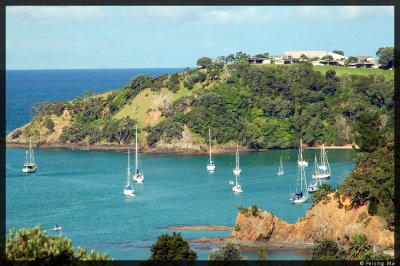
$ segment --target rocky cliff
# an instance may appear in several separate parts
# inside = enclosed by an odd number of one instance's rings
[[[350,204],[350,200],[343,197],[340,198],[341,206],[339,206],[339,199],[334,198],[334,194],[330,193],[327,201],[322,201],[317,204],[306,213],[306,217],[299,219],[295,224],[290,224],[280,219],[269,212],[260,210],[256,216],[252,215],[250,210],[246,212],[239,212],[236,221],[235,229],[232,232],[231,237],[242,244],[258,242],[265,243],[269,246],[282,247],[303,247],[312,246],[314,242],[318,242],[324,239],[331,239],[342,245],[348,244],[353,234],[358,233],[363,233],[367,235],[369,242],[377,244],[380,248],[385,249],[392,248],[394,244],[394,233],[386,229],[386,223],[385,219],[379,216],[369,216],[366,205],[356,208],[351,208]]]

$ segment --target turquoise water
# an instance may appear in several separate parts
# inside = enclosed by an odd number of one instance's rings
[[[234,178],[232,171],[235,159],[233,154],[215,155],[216,170],[214,174],[206,172],[207,155],[142,155],[142,165],[145,176],[145,184],[134,184],[136,198],[127,198],[123,196],[123,190],[126,180],[126,153],[106,151],[79,151],[60,149],[44,149],[34,150],[39,170],[34,174],[23,174],[21,170],[24,160],[25,149],[9,148],[6,151],[6,219],[7,229],[12,228],[30,227],[40,223],[43,229],[52,228],[56,223],[63,226],[62,234],[72,239],[74,246],[85,246],[100,252],[107,252],[113,259],[147,259],[150,253],[149,248],[159,235],[167,231],[165,227],[180,225],[221,225],[234,226],[237,213],[237,204],[247,206],[254,204],[265,210],[271,211],[279,217],[291,223],[304,216],[312,203],[294,205],[289,204],[288,197],[290,190],[295,188],[297,170],[296,166],[297,150],[255,152],[240,154],[242,173],[239,180],[244,192],[240,194],[234,194],[228,182]],[[350,150],[328,150],[327,152],[333,174],[330,184],[338,185],[352,169],[355,152]],[[230,231],[182,231],[183,237],[187,240],[203,237],[216,237],[229,235]],[[284,255],[277,253],[273,256],[283,259],[298,258],[308,258],[302,253],[281,251]],[[210,250],[201,250],[202,244],[192,245],[200,259],[206,259]],[[280,177],[276,175],[281,154],[285,169],[285,175]],[[310,160],[319,150],[305,150],[305,158]],[[306,173],[310,184],[311,167],[307,167]]]

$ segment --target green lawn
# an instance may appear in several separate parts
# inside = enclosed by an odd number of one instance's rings
[[[386,80],[393,80],[394,78],[394,71],[380,69],[354,68],[343,67],[325,66],[314,66],[315,70],[320,72],[325,75],[326,71],[330,70],[334,70],[337,74],[337,76],[340,76],[344,74],[353,75],[380,75],[384,76]],[[268,67],[277,67],[281,65],[271,64],[269,65],[257,65],[255,66]],[[289,67],[294,65],[295,64],[290,64],[288,65],[283,65]]]
[[[386,80],[394,79],[394,72],[389,70],[377,69],[357,68],[340,67],[326,66],[314,66],[314,69],[324,74],[329,70],[333,70],[338,74],[336,75],[340,76],[344,74],[353,75],[380,75],[384,76]]]

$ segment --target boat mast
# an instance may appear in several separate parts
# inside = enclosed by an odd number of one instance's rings
[[[239,155],[238,146],[238,142],[237,140],[237,144],[236,159],[236,169],[239,169]]]
[[[283,172],[283,166],[282,161],[282,157],[281,155],[280,162],[280,167],[279,171],[282,172]]]
[[[137,130],[137,123],[136,126],[136,130],[135,135],[136,139],[135,150],[135,174],[139,173],[138,172],[138,138],[137,133],[138,135]]]
[[[130,151],[128,148],[128,161],[127,176],[127,186],[131,185],[130,184],[130,174],[131,176],[130,169]]]
[[[211,152],[211,141],[210,128],[209,129],[209,151],[210,163],[212,163]]]
[[[30,164],[34,164],[35,163],[33,150],[32,148],[32,144],[30,140],[29,153],[29,162]]]
[[[303,161],[302,150],[302,138],[300,141],[299,153],[298,157],[298,161],[302,162]]]

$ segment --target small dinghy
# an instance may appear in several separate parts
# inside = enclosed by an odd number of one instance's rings
[[[57,224],[53,227],[54,232],[55,231],[57,231],[62,229],[62,226],[61,226]]]

